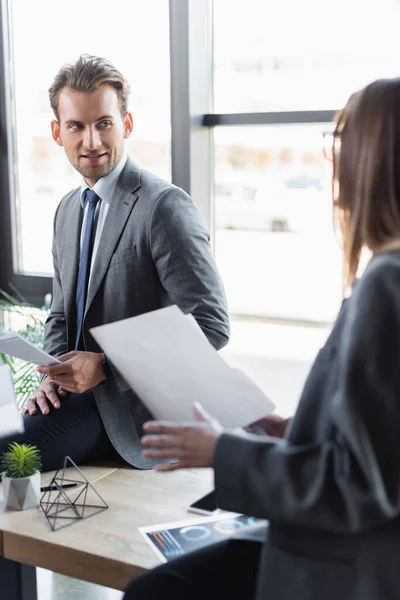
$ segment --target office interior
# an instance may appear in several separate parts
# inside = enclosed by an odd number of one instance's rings
[[[52,273],[51,237],[54,212],[62,196],[81,181],[51,137],[49,124],[52,117],[47,90],[60,65],[86,53],[103,56],[112,61],[127,77],[131,86],[130,108],[136,125],[126,146],[127,154],[143,167],[185,189],[197,203],[209,229],[213,250],[226,290],[231,318],[231,341],[220,353],[229,363],[245,370],[275,403],[280,414],[292,415],[310,364],[327,337],[342,299],[342,268],[340,248],[331,220],[331,165],[323,155],[324,135],[332,130],[333,116],[352,92],[376,78],[398,75],[397,26],[400,20],[400,3],[396,0],[374,2],[337,0],[333,6],[317,0],[131,0],[97,1],[1,0],[0,26],[0,289],[37,307],[45,307],[51,293]],[[39,577],[39,600],[76,597],[115,600],[123,596],[119,592],[42,571]]]

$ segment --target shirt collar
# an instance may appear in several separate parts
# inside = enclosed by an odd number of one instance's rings
[[[87,189],[92,189],[99,197],[102,200],[109,204],[115,188],[118,179],[127,161],[127,155],[124,154],[116,167],[107,175],[99,179],[92,188],[89,187],[83,177],[81,188],[81,194],[80,198],[82,207],[85,207],[86,203],[84,193]]]

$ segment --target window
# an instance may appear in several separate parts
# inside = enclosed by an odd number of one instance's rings
[[[47,89],[62,63],[74,61],[82,53],[104,56],[113,62],[127,78],[131,86],[130,109],[134,116],[135,130],[126,145],[127,153],[141,165],[170,180],[170,103],[168,1],[160,0],[149,2],[116,0],[112,3],[98,0],[72,0],[56,9],[51,0],[28,3],[24,0],[14,0],[8,4],[12,7],[11,40],[15,94],[15,147],[16,163],[15,234],[16,246],[14,270],[26,274],[52,274],[51,246],[52,224],[55,208],[64,194],[80,184],[80,177],[70,165],[63,152],[52,140],[49,125],[53,116],[49,105]]]
[[[382,0],[378,3],[361,0],[341,0],[328,4],[319,0],[281,0],[277,2],[261,0],[214,0],[215,94],[214,110],[218,113],[260,112],[333,109],[341,107],[351,93],[376,78],[398,75],[398,32],[400,20],[400,3],[396,0]]]
[[[226,287],[231,313],[238,315],[265,317],[325,323],[331,322],[336,315],[341,299],[341,252],[332,227],[330,164],[323,156],[323,134],[327,124],[258,127],[221,127],[215,129],[215,249],[217,261]]]
[[[328,12],[325,4],[316,0],[269,2],[250,0],[245,4],[240,0],[214,0],[214,114],[207,117],[214,130],[215,181],[214,192],[215,253],[226,287],[231,312],[237,315],[318,323],[333,322],[341,297],[341,252],[333,231],[331,203],[330,164],[323,157],[323,133],[332,128],[331,117],[347,100],[350,94],[374,79],[398,75],[397,31],[400,20],[400,1],[384,0],[380,3],[338,0]]]

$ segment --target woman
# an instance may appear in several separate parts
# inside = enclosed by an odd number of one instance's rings
[[[400,574],[397,566],[400,547],[400,79],[376,81],[352,96],[338,117],[334,135],[333,178],[333,205],[342,230],[344,261],[344,282],[351,295],[343,304],[328,340],[316,358],[307,380],[295,415],[283,440],[226,432],[208,416],[197,412],[200,421],[186,426],[156,422],[147,423],[143,443],[146,455],[152,458],[175,458],[177,462],[158,468],[163,471],[189,467],[214,467],[217,501],[221,508],[268,519],[269,527],[258,566],[258,545],[239,559],[229,544],[211,546],[206,550],[171,562],[134,580],[125,598],[223,599],[237,598],[265,600],[398,600],[400,596]],[[369,249],[372,257],[361,279],[354,285],[363,249]],[[237,594],[234,586],[225,594],[224,585],[231,577],[237,584]],[[246,585],[240,589],[242,573]],[[253,583],[258,568],[257,585]]]

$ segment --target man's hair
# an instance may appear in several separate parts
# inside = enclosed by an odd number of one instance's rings
[[[55,77],[53,82],[49,90],[50,103],[57,120],[59,120],[58,106],[60,93],[64,88],[68,88],[74,91],[89,93],[97,91],[101,85],[108,85],[114,88],[119,99],[122,117],[126,115],[128,107],[128,100],[130,89],[128,82],[120,72],[107,60],[100,57],[84,54],[74,63],[63,65]]]
[[[333,161],[333,206],[343,237],[344,263],[344,288],[351,287],[354,281],[360,261],[362,248],[366,247],[375,252],[383,251],[388,245],[400,245],[400,78],[376,80],[351,96],[343,110],[338,114],[334,136],[336,140]]]

